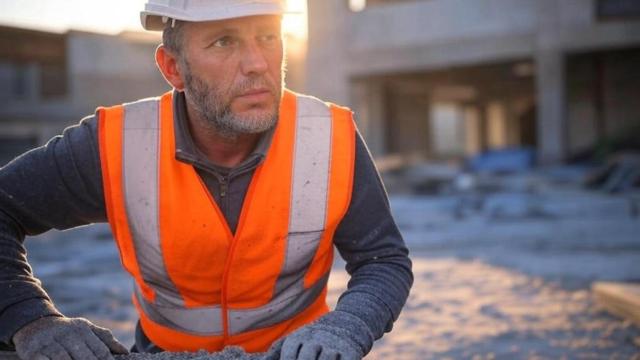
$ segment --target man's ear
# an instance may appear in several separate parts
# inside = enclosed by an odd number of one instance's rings
[[[165,79],[171,86],[180,91],[184,90],[184,80],[178,65],[179,63],[178,58],[174,54],[167,50],[164,45],[160,44],[157,48],[155,54],[156,63],[160,71]]]

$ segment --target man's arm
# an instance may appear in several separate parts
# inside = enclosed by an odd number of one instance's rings
[[[334,242],[341,255],[347,263],[346,270],[351,276],[347,290],[341,295],[336,308],[307,329],[303,328],[294,339],[284,340],[282,359],[301,359],[314,358],[316,351],[328,352],[327,357],[339,353],[342,359],[358,359],[368,353],[374,340],[379,339],[386,332],[390,331],[407,299],[413,279],[408,251],[392,217],[386,193],[374,164],[363,140],[357,133],[353,191],[349,209],[338,227],[334,236]],[[324,344],[310,344],[316,341],[323,342],[319,337],[325,337]]]
[[[353,193],[350,206],[334,237],[334,242],[341,255],[346,262],[346,270],[351,276],[347,290],[340,297],[335,310],[345,312],[355,316],[366,323],[375,339],[379,339],[386,332],[390,331],[407,299],[413,279],[408,251],[392,216],[386,192],[367,148],[361,137],[357,134]]]
[[[66,129],[62,136],[55,137],[46,145],[26,153],[0,169],[0,295],[0,343],[9,345],[14,334],[25,325],[45,316],[61,316],[33,274],[27,260],[23,242],[26,235],[36,235],[52,229],[68,229],[76,226],[106,221],[97,140],[96,121],[93,116],[85,119],[78,125]]]

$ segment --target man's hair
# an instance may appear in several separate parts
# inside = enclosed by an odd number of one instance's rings
[[[183,45],[183,30],[184,22],[177,20],[172,20],[170,19],[167,23],[163,31],[162,37],[164,46],[171,52],[175,55],[179,57],[181,56]]]

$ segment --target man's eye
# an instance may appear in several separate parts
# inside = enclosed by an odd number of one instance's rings
[[[229,36],[226,36],[219,39],[212,43],[212,46],[217,47],[222,47],[220,48],[229,47],[235,45],[237,42],[233,38]]]

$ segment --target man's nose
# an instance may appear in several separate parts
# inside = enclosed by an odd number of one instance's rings
[[[255,42],[251,42],[246,45],[241,64],[243,74],[246,75],[261,74],[265,73],[268,69],[268,63],[263,49]]]

